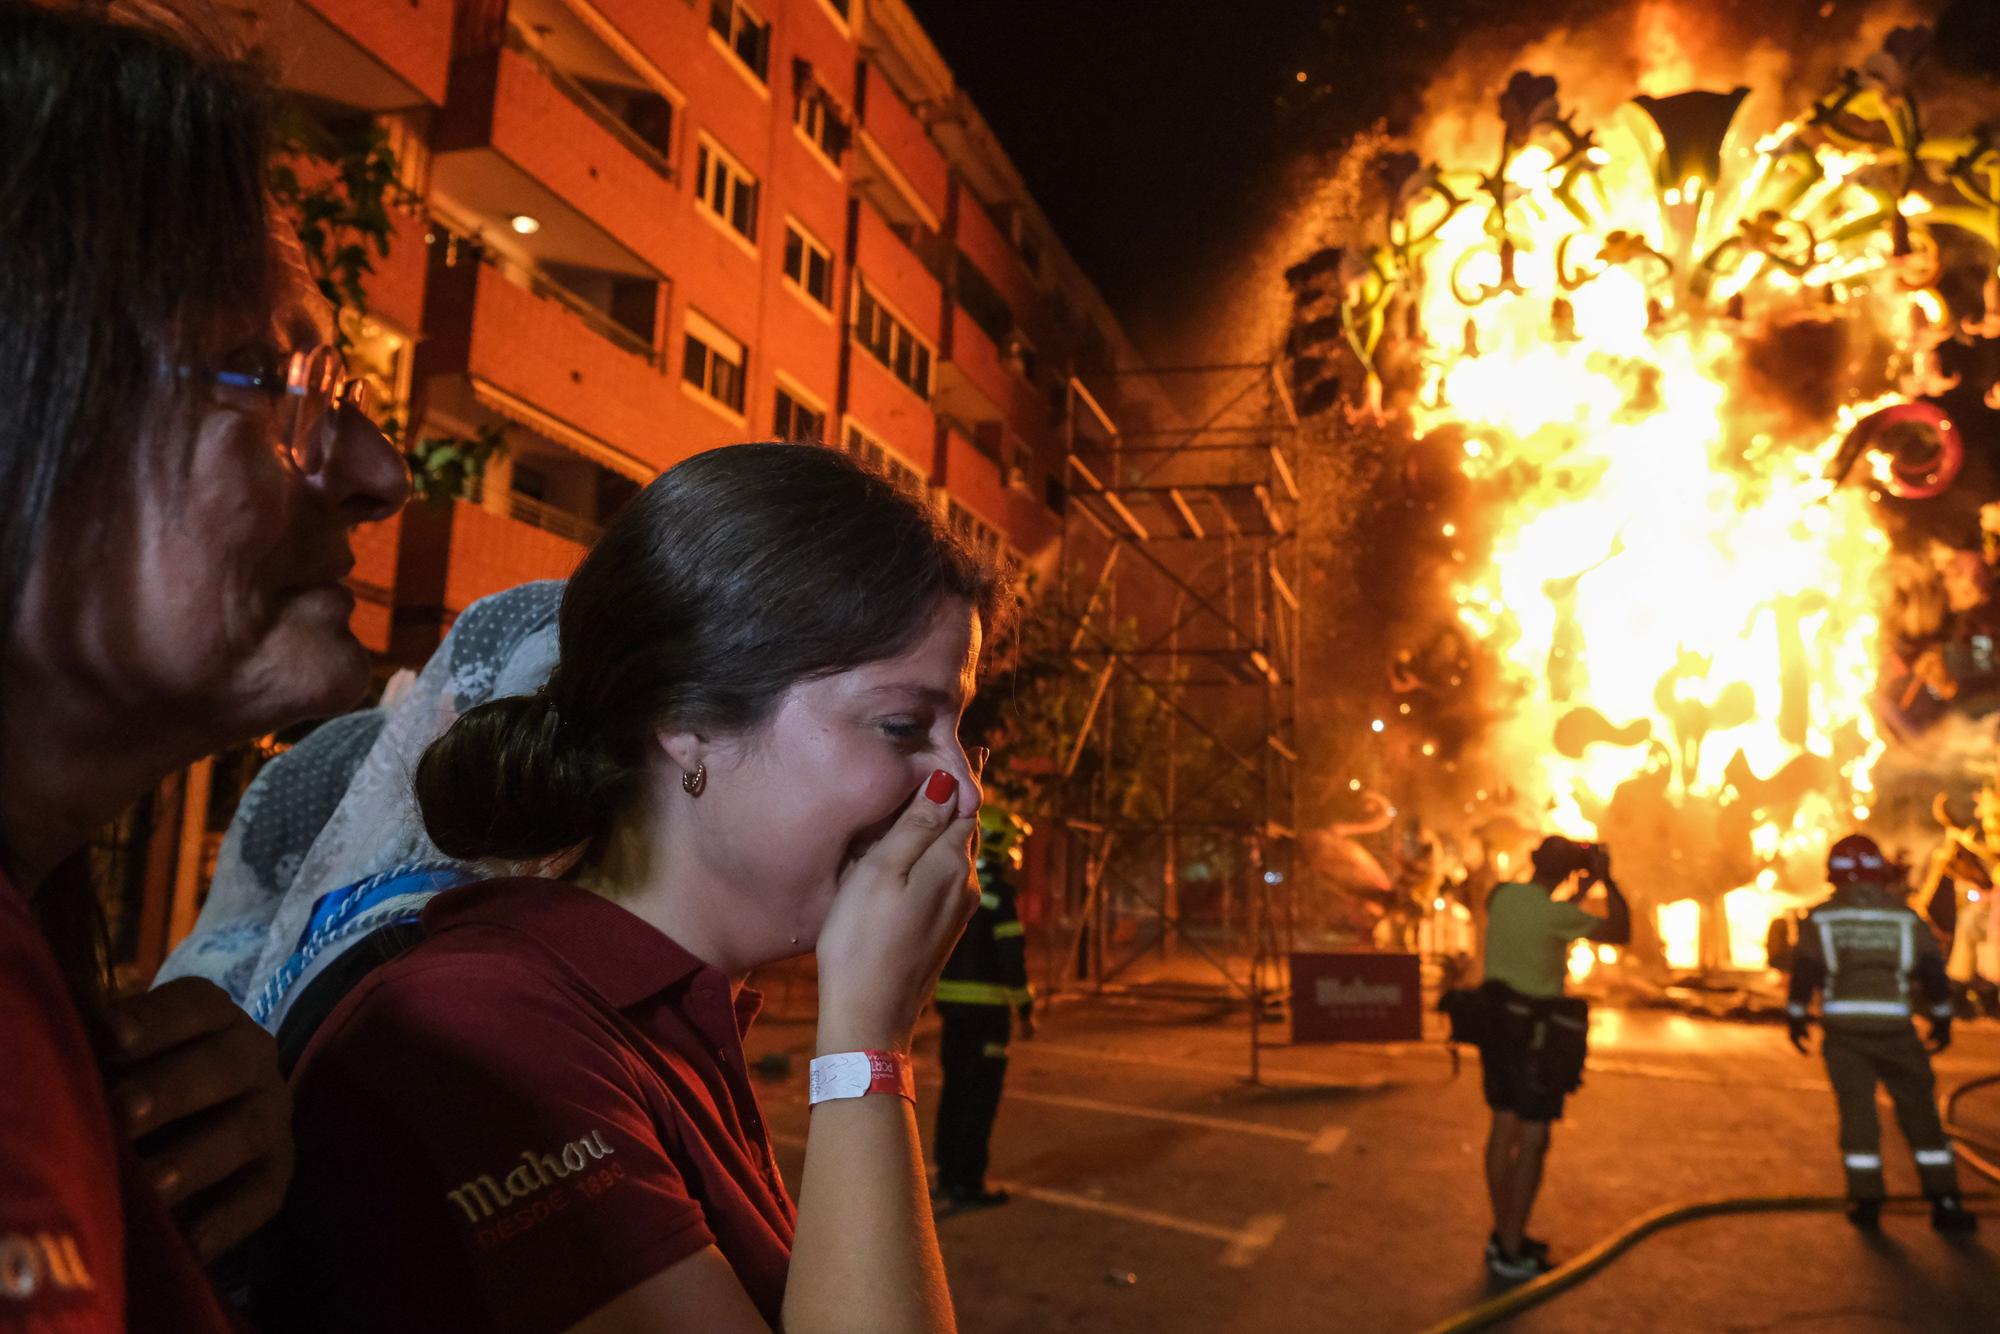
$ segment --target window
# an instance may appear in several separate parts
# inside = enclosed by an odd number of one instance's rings
[[[759,187],[755,177],[704,135],[698,148],[696,191],[703,208],[755,245]]]
[[[848,451],[866,466],[884,476],[901,491],[919,500],[925,500],[928,487],[923,474],[860,427],[850,422],[846,428],[845,443]]]
[[[779,439],[790,441],[820,441],[824,439],[826,417],[824,411],[811,404],[801,395],[780,384],[775,390],[774,436]]]
[[[687,315],[682,378],[685,384],[733,412],[741,415],[744,406],[746,350],[742,344],[691,310]]]
[[[830,250],[818,242],[795,220],[788,218],[786,222],[783,273],[796,287],[822,308],[832,310],[833,259]]]
[[[809,63],[798,60],[794,123],[800,134],[823,159],[837,167],[849,145],[850,131],[847,122],[829,94],[813,80]]]
[[[956,500],[950,500],[948,504],[948,521],[951,531],[976,552],[996,563],[1002,556],[1003,542],[1000,533]]]
[[[740,0],[710,0],[710,27],[743,67],[760,83],[767,82],[770,47],[770,24]]]
[[[899,380],[918,394],[928,398],[931,384],[931,349],[917,337],[909,327],[887,310],[867,287],[861,286],[856,304],[855,339]]]

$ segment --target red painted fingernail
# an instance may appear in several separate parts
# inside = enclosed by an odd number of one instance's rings
[[[958,785],[957,779],[947,771],[939,769],[932,774],[924,790],[924,795],[927,800],[936,805],[944,805],[954,796]]]

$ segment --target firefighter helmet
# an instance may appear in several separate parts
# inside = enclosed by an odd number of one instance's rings
[[[980,834],[978,858],[981,870],[1020,870],[1023,858],[1021,844],[1025,837],[1032,832],[1032,826],[1010,811],[990,801],[981,804],[978,815]]]
[[[1893,873],[1890,864],[1877,843],[1867,835],[1853,834],[1838,840],[1829,851],[1827,866],[1828,881],[1836,885],[1863,883],[1880,883],[1890,879]]]

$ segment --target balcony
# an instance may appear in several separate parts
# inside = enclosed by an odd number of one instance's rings
[[[635,276],[666,274],[675,255],[668,221],[681,206],[667,161],[647,142],[510,30],[506,47],[463,59],[454,80],[452,101],[439,128],[433,170],[433,191],[484,230],[507,235],[538,264],[585,267]],[[524,216],[535,221],[532,232],[517,233],[512,220]]]
[[[1042,474],[1035,469],[1011,486],[1001,464],[980,449],[954,422],[948,426],[946,441],[946,491],[1000,529],[1013,548],[1032,557],[1057,535],[1061,521],[1045,507]]]
[[[875,209],[865,204],[858,209],[857,268],[868,284],[902,316],[921,337],[935,345],[940,337],[939,321],[943,297],[940,283],[917,254]]]
[[[933,223],[945,214],[949,174],[944,158],[913,111],[878,71],[870,70],[861,124],[863,150],[876,161],[857,160],[856,171],[863,174],[872,168],[886,172],[900,189],[929,211]]]
[[[561,439],[580,435],[602,443],[594,450],[579,446],[579,452],[603,454],[607,448],[627,461],[644,460],[655,472],[666,463],[662,426],[671,419],[678,399],[675,384],[663,369],[658,355],[623,328],[561,289],[520,273],[535,289],[520,285],[495,266],[481,264],[472,275],[471,322],[462,365],[438,364],[429,369],[467,372],[474,395],[517,419],[539,414],[530,424]]]
[[[982,515],[992,516],[996,522],[1007,513],[1007,489],[1001,464],[977,447],[958,423],[947,423],[945,484],[948,492]]]
[[[416,502],[403,512],[392,655],[403,663],[420,662],[433,652],[454,619],[475,600],[531,580],[569,577],[586,552],[583,545],[507,515],[488,511],[475,502],[459,499],[446,502]]]
[[[962,254],[986,279],[1011,308],[1018,324],[1038,308],[1038,290],[1013,244],[970,190],[962,188],[960,192],[955,243]]]
[[[1033,385],[1004,359],[992,339],[963,310],[953,309],[951,355],[939,366],[937,396],[940,411],[968,424],[997,419],[1017,434],[1032,440],[1044,439],[1051,424],[1048,406]]]
[[[475,600],[531,580],[568,578],[587,551],[584,544],[508,515],[496,514],[469,501],[453,501],[445,571],[444,604],[449,615],[454,616]]]
[[[249,0],[246,7],[257,41],[276,56],[283,86],[335,103],[377,112],[443,104],[452,42],[453,0],[409,0],[391,5],[378,0]]]

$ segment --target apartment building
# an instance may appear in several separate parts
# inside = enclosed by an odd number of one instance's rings
[[[567,575],[617,506],[659,472],[702,448],[749,439],[809,439],[849,450],[931,504],[976,545],[1034,568],[1052,563],[1066,506],[1065,459],[1072,417],[1098,436],[1134,356],[1115,320],[1030,197],[1012,163],[902,0],[247,0],[246,16],[299,102],[329,126],[369,118],[386,130],[400,178],[388,250],[366,282],[367,309],[347,317],[353,362],[374,379],[383,414],[416,439],[498,437],[503,443],[474,494],[422,502],[357,536],[355,629],[386,669],[422,662],[468,602],[524,580]],[[129,913],[121,953],[140,976],[190,925],[223,826],[256,755],[201,763],[170,783],[103,853]]]
[[[848,449],[931,503],[976,544],[1030,564],[1049,559],[1064,513],[1064,432],[1075,376],[1095,402],[1115,402],[1112,367],[1133,360],[1116,322],[1024,189],[1018,173],[902,0],[254,0],[260,35],[278,56],[282,79],[328,118],[369,114],[389,128],[407,193],[387,259],[377,264],[366,317],[351,326],[358,358],[376,370],[388,412],[419,435],[505,438],[475,497],[418,506],[363,539],[356,627],[388,663],[420,661],[468,601],[524,579],[566,573],[616,506],[657,473],[704,447],[745,439],[810,438]]]

